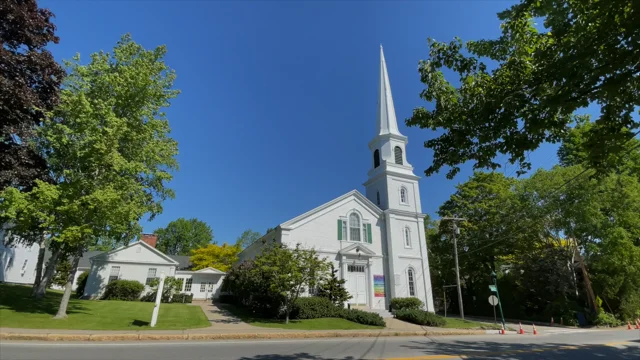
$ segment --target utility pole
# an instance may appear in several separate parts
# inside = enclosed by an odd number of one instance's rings
[[[453,236],[454,252],[455,262],[456,280],[458,296],[459,308],[460,316],[464,321],[464,314],[462,297],[460,280],[458,256],[456,234],[460,232],[456,225],[456,221],[463,221],[466,219],[461,218],[445,217],[440,220],[449,220],[453,221]]]

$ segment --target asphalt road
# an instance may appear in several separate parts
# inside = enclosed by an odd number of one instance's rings
[[[393,359],[397,360],[462,359],[640,359],[640,331],[593,331],[574,333],[561,333],[536,336],[530,335],[497,335],[449,337],[373,338],[260,341],[178,342],[81,343],[5,342],[0,343],[0,360],[7,360],[139,360],[143,359],[172,360],[218,359],[223,360],[308,360]]]

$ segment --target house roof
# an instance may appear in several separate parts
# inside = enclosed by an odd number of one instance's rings
[[[283,228],[288,228],[299,222],[336,204],[348,198],[353,197],[364,206],[376,215],[380,216],[383,212],[380,208],[373,203],[357,190],[353,190],[349,192],[309,211],[280,225]]]
[[[190,273],[209,274],[219,274],[223,275],[227,273],[211,267],[208,267],[206,268],[195,271],[187,270],[180,270],[177,272],[184,273]]]
[[[90,258],[90,261],[102,256],[108,257],[109,255],[120,251],[133,246],[138,245],[145,247],[167,261],[167,262],[171,263],[175,265],[179,265],[179,262],[173,259],[159,250],[143,241],[138,241],[121,247],[114,250],[96,255]]]
[[[78,268],[88,268],[91,266],[90,262],[90,258],[101,254],[105,252],[103,251],[86,251],[80,259],[78,264]]]

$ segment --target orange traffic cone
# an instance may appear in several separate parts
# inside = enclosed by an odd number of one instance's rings
[[[520,322],[519,324],[519,334],[525,334],[524,330]]]
[[[506,334],[504,326],[504,324],[501,324],[501,327],[500,334],[504,335]]]
[[[536,328],[534,323],[533,325],[533,335],[538,335],[537,329]]]
[[[640,319],[636,319],[636,324],[635,329],[640,329]]]
[[[633,330],[632,329],[630,322],[631,321],[628,321],[628,325],[627,329],[629,330]]]

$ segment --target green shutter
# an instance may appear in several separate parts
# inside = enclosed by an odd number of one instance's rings
[[[338,240],[342,240],[343,239],[342,236],[343,236],[342,231],[342,220],[338,219]]]
[[[367,223],[367,239],[369,244],[373,243],[372,242],[372,237],[371,224]]]

